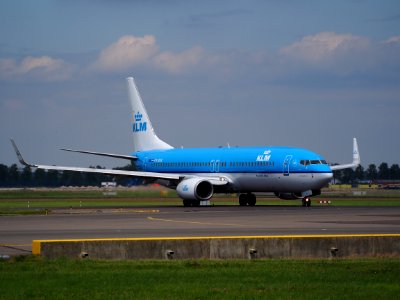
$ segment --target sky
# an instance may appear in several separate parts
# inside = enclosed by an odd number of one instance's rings
[[[80,166],[99,165],[109,167],[124,166],[125,161],[60,151],[61,147],[124,154],[130,154],[132,150],[131,114],[126,89],[126,77],[133,75],[158,136],[175,147],[200,147],[277,145],[307,148],[320,154],[330,163],[349,163],[352,158],[352,138],[357,136],[363,167],[373,163],[400,163],[400,2],[396,0],[302,0],[195,1],[191,0],[36,0],[1,0],[0,8],[0,163],[10,165],[18,162],[8,139],[13,136],[27,160],[32,163]]]

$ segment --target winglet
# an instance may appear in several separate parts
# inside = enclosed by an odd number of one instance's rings
[[[30,167],[34,167],[35,166],[28,163],[23,159],[22,155],[13,139],[11,137],[10,140],[20,163],[26,166]]]
[[[352,163],[349,164],[335,165],[330,166],[330,167],[332,171],[336,170],[340,170],[350,168],[355,168],[359,166],[361,162],[360,155],[359,153],[357,139],[355,138],[353,138],[353,159]]]
[[[359,153],[357,139],[355,138],[353,138],[353,164],[358,166],[359,164],[360,166],[361,161]]]

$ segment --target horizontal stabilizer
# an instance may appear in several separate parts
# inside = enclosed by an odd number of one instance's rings
[[[131,160],[136,160],[139,159],[135,156],[128,155],[124,155],[108,153],[97,152],[82,150],[65,149],[63,148],[59,150],[61,150],[71,152],[88,154],[102,156],[115,158]]]

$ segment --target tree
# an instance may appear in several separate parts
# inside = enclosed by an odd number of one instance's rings
[[[338,183],[339,181],[339,183],[343,181],[343,174],[342,170],[337,170],[333,171],[333,173],[334,183]]]
[[[389,178],[393,180],[395,180],[400,179],[400,168],[398,164],[394,164],[390,167],[389,172]]]
[[[55,187],[59,186],[59,172],[56,170],[48,170],[46,174],[46,180],[45,185],[49,187]]]
[[[82,173],[83,180],[82,178],[82,184],[86,186],[100,186],[102,181],[110,181],[109,176],[104,174],[98,173],[91,173],[87,172],[89,173]],[[90,166],[89,168],[96,169],[105,169],[99,165],[95,167],[94,166]]]
[[[384,162],[379,165],[378,174],[378,179],[385,180],[389,179],[389,168],[387,163]]]
[[[82,173],[80,172],[71,172],[70,183],[71,186],[82,186],[84,185]]]
[[[366,178],[372,181],[377,179],[378,178],[378,174],[377,169],[375,164],[370,164],[366,172]]]
[[[18,186],[19,184],[20,175],[19,172],[18,168],[16,164],[12,164],[9,169],[8,172],[8,180],[9,186]]]
[[[5,164],[0,164],[0,186],[2,187],[6,187],[8,182],[8,166],[4,165]]]
[[[356,180],[363,180],[364,178],[364,168],[360,165],[355,169],[354,176]]]
[[[355,173],[353,169],[346,169],[342,170],[342,172],[343,176],[342,177],[342,182],[348,184],[353,182],[355,177],[354,175]]]
[[[30,186],[32,186],[32,172],[30,167],[26,166],[25,166],[20,176],[20,182],[19,182],[21,186],[25,187]]]
[[[46,182],[46,174],[45,170],[41,169],[36,169],[33,176],[34,180],[34,185],[40,187],[44,187]]]

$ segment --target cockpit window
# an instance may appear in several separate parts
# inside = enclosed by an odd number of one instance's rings
[[[328,163],[324,160],[300,160],[300,164],[306,166],[311,164],[312,165],[322,164],[326,164]]]
[[[303,165],[309,165],[310,163],[310,161],[308,160],[300,160],[300,164]]]

